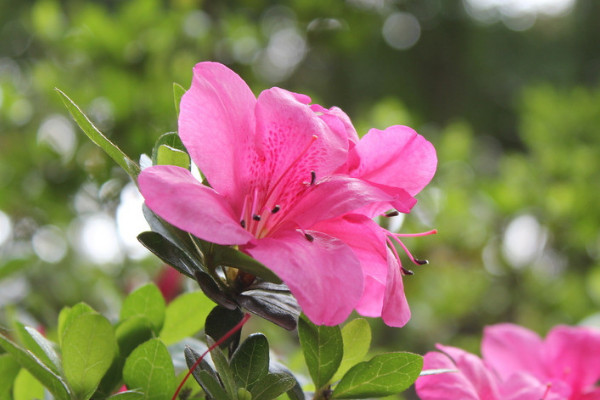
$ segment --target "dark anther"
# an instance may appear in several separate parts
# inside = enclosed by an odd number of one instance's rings
[[[314,185],[316,180],[316,173],[313,169],[311,172],[311,178],[310,185]]]
[[[308,241],[312,242],[314,241],[314,237],[311,235],[307,233],[305,233],[305,237]]]
[[[416,264],[421,265],[425,265],[429,263],[429,261],[428,260],[424,260],[416,259],[415,257],[414,261]]]
[[[246,226],[246,224],[245,220],[241,220],[240,223],[240,224],[242,227],[243,228],[247,227]]]
[[[414,272],[411,270],[409,270],[403,267],[401,267],[401,269],[404,275],[414,275]]]
[[[256,221],[260,221],[261,219],[260,215],[256,214],[255,213],[252,217],[252,219]]]
[[[271,211],[271,213],[275,214],[276,213],[280,210],[280,206],[279,205],[275,205]]]
[[[399,215],[399,212],[396,210],[392,210],[385,213],[386,218],[387,217],[394,217]]]

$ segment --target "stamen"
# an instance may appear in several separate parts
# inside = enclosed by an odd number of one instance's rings
[[[418,260],[412,255],[408,249],[399,238],[395,235],[391,235],[391,236],[403,249],[411,261],[412,262],[417,265],[424,265],[423,260]]]
[[[272,215],[273,214],[277,213],[280,209],[280,206],[279,205],[275,205],[271,211]]]
[[[261,216],[257,214],[253,214],[252,219],[255,221],[259,221],[261,220]]]
[[[429,261],[425,259],[424,260],[418,259],[417,260],[415,257],[414,262],[419,265],[424,265],[429,264]]]
[[[310,184],[311,186],[315,184],[316,178],[316,173],[313,169],[311,172],[311,179]]]
[[[389,218],[390,217],[394,217],[399,215],[400,213],[396,210],[392,210],[385,213],[384,216]]]
[[[242,219],[240,222],[240,225],[243,227],[241,228],[246,228],[246,221]]]
[[[414,275],[414,272],[411,270],[406,269],[405,267],[401,266],[401,270],[404,275]]]
[[[311,235],[307,233],[304,234],[304,235],[306,239],[310,242],[313,242],[314,240],[314,236]]]
[[[418,237],[430,235],[439,233],[438,232],[437,229],[434,229],[429,231],[417,233],[393,233],[392,235],[396,236],[397,237]]]

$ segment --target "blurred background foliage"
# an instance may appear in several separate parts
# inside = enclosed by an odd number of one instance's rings
[[[134,159],[147,152],[161,133],[177,130],[171,82],[189,86],[193,64],[205,60],[221,61],[240,73],[256,92],[274,85],[311,95],[319,104],[340,106],[351,116],[360,133],[394,124],[410,125],[436,144],[440,167],[432,184],[419,195],[419,203],[410,216],[384,221],[409,233],[437,228],[439,235],[405,240],[416,256],[430,259],[430,265],[416,268],[405,284],[414,317],[405,329],[390,329],[372,320],[379,348],[427,352],[437,341],[477,351],[483,325],[506,321],[518,322],[543,334],[554,324],[597,323],[600,300],[600,90],[599,3],[595,0],[335,0],[240,1],[194,0],[33,0],[17,1],[0,1],[0,324],[13,312],[30,324],[53,327],[59,308],[83,300],[110,315],[116,315],[125,292],[150,279],[166,280],[160,262],[136,245],[135,235],[144,228],[139,211],[141,200],[126,176],[75,127],[53,89],[58,86],[86,111],[95,124]]]

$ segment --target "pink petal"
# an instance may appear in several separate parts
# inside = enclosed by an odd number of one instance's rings
[[[251,90],[239,76],[222,64],[210,62],[196,64],[191,87],[183,96],[180,104],[179,127],[179,134],[191,157],[215,190],[230,199],[240,198],[241,183],[246,181],[246,163],[249,157],[247,153],[254,138],[254,111],[256,100]]]
[[[500,391],[502,399],[509,400],[563,400],[568,398],[561,394],[550,391],[547,384],[539,381],[538,379],[527,373],[520,372],[512,374],[501,386]]]
[[[421,376],[417,380],[415,385],[418,396],[422,400],[496,400],[497,398],[484,398],[479,395],[469,380],[460,370],[456,372],[447,372],[439,374]],[[437,352],[428,352],[424,358],[424,365],[423,370],[438,369],[450,369],[454,370],[458,369],[454,362],[447,355]]]
[[[202,239],[223,245],[242,244],[246,243],[254,237],[241,227],[238,219],[225,199],[212,189],[203,185],[194,178],[188,170],[176,166],[161,165],[145,168],[137,178],[140,190],[148,207],[162,218],[180,229],[189,232]]]
[[[455,362],[456,366],[470,383],[482,400],[493,399],[499,399],[497,383],[493,374],[486,366],[480,358],[472,354],[457,348],[447,346],[437,345],[438,348],[452,358]]]
[[[386,286],[382,312],[382,319],[388,326],[401,327],[407,323],[411,316],[410,309],[404,291],[402,275],[400,271],[400,267],[397,260],[391,250],[387,247],[388,257],[388,273],[386,282]]]
[[[600,400],[600,389],[595,389],[590,392],[583,394],[578,398],[575,400]]]
[[[544,369],[542,362],[542,341],[538,335],[531,331],[517,325],[505,323],[486,327],[484,330],[484,335],[482,343],[482,354],[484,359],[489,366],[493,368],[502,380],[506,380],[509,376],[515,372],[522,371],[529,373],[541,380],[547,380],[548,376]]]
[[[413,196],[429,183],[435,172],[437,164],[437,158],[433,145],[409,127],[401,126],[393,126],[383,130],[371,129],[359,142],[355,149],[361,162],[355,170],[351,171],[351,175],[374,183],[402,188]]]
[[[544,349],[546,353],[546,362],[554,378],[564,381],[570,385],[575,393],[581,393],[595,384],[600,378],[600,332],[587,327],[578,327],[558,326],[551,330],[544,343]]]
[[[386,288],[385,282],[380,281],[372,276],[368,275],[364,277],[364,287],[362,296],[355,310],[361,315],[369,317],[380,317],[382,313]]]
[[[359,140],[358,135],[347,114],[338,107],[334,107],[327,109],[317,104],[311,105],[311,109],[319,114],[320,118],[335,132],[342,137],[346,137],[350,142],[352,148]]]
[[[315,231],[307,231],[315,239],[310,241],[300,231],[290,230],[281,233],[276,237],[269,237],[252,241],[249,245],[241,247],[243,251],[254,257],[278,275],[290,289],[303,311],[313,323],[320,325],[337,325],[346,320],[360,298],[363,284],[359,261],[349,247],[339,240]]]

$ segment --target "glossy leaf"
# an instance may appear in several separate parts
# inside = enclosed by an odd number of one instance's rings
[[[205,356],[199,363],[192,372],[192,374],[198,383],[201,384],[199,379],[199,375],[200,371],[205,371],[207,372],[216,379],[218,379],[217,374],[207,361]],[[191,369],[202,355],[190,347],[186,347],[184,351],[185,359],[188,369]]]
[[[0,346],[16,360],[22,367],[26,369],[38,380],[59,400],[71,400],[71,392],[63,378],[56,374],[38,358],[31,353],[20,347],[5,336],[0,333]]]
[[[205,326],[205,333],[209,336],[215,338],[221,338],[239,323],[243,317],[242,311],[238,308],[231,310],[221,306],[215,306],[210,312],[206,319]],[[227,348],[234,350],[237,348],[241,335],[241,331],[239,330],[222,343],[219,346],[224,349]]]
[[[231,368],[234,374],[234,378],[238,387],[245,388],[251,391],[260,379],[267,375],[269,367],[269,345],[266,337],[260,333],[256,333],[249,336],[237,349],[233,355],[230,362]]]
[[[115,400],[142,400],[144,399],[144,395],[142,392],[133,390],[128,390],[128,391],[117,393],[109,397],[108,398],[108,399]]]
[[[335,388],[332,397],[340,399],[381,397],[399,393],[406,389],[415,382],[418,377],[423,365],[423,357],[411,353],[401,352],[399,353],[391,353],[381,354],[374,357],[369,361],[359,363],[347,372]]]
[[[14,382],[13,393],[13,400],[19,400],[44,399],[44,386],[32,375],[25,369],[21,369],[18,374]]]
[[[118,352],[118,348],[113,327],[106,318],[98,314],[82,314],[72,321],[64,335],[61,348],[64,373],[67,381],[77,399],[89,399],[98,386],[102,378],[111,365]]]
[[[54,344],[47,339],[40,333],[36,330],[30,327],[27,327],[16,321],[15,326],[16,332],[23,346],[30,351],[42,361],[42,362],[59,375],[61,374],[61,362],[59,357],[54,348]]]
[[[208,314],[215,304],[200,291],[186,293],[179,296],[167,306],[164,325],[159,336],[167,346],[172,344],[186,337],[194,335],[204,327],[204,322]]]
[[[304,392],[300,384],[296,378],[289,369],[280,363],[276,361],[271,361],[269,367],[269,372],[273,374],[286,374],[290,376],[294,379],[295,383],[293,387],[287,391],[287,395],[290,400],[305,400]]]
[[[193,277],[198,265],[184,252],[182,250],[159,233],[152,231],[141,232],[137,237],[138,241],[159,258],[166,263],[189,277]]]
[[[280,285],[267,282],[260,282],[262,283],[252,285],[237,298],[238,303],[243,307],[252,312],[288,330],[294,330],[297,325],[297,320],[301,311],[296,300],[291,294],[286,286],[282,284]]]
[[[343,357],[339,368],[332,379],[334,381],[341,379],[344,374],[352,367],[363,360],[367,354],[371,343],[371,331],[370,326],[366,320],[362,318],[358,318],[351,321],[344,326],[341,331],[343,340]]]
[[[162,400],[171,398],[176,388],[177,383],[175,379],[175,373],[170,354],[165,346],[160,339],[152,339],[137,347],[126,360],[123,370],[123,378],[128,388],[138,390],[144,393],[143,400]]]
[[[213,261],[214,265],[220,265],[234,267],[261,278],[266,281],[276,283],[281,283],[282,281],[277,275],[255,259],[229,246],[221,246],[215,245],[213,253]]]
[[[158,233],[182,251],[191,260],[193,264],[203,270],[203,267],[200,261],[202,254],[199,254],[199,250],[192,240],[190,234],[175,227],[162,219],[153,212],[144,204],[142,208],[143,214],[152,231]]]
[[[339,326],[316,326],[304,316],[298,320],[298,333],[302,349],[310,375],[318,390],[328,383],[335,373],[339,366],[343,356],[343,342],[341,332]]]
[[[251,391],[252,397],[253,400],[271,400],[292,389],[296,383],[296,380],[288,374],[284,373],[269,373],[256,382]]]
[[[217,400],[230,400],[230,398],[225,390],[217,380],[217,379],[205,370],[200,370],[196,375],[199,383],[203,389],[212,399]]]
[[[228,294],[221,289],[212,277],[205,273],[201,271],[195,271],[195,278],[199,286],[204,293],[212,300],[219,305],[229,310],[234,310],[238,308],[237,303],[230,298]]]
[[[177,115],[179,114],[179,107],[181,99],[186,90],[183,86],[177,83],[173,83],[174,102]]]
[[[150,283],[140,287],[128,295],[124,300],[120,315],[121,321],[133,317],[139,317],[147,321],[149,326],[155,334],[159,333],[164,323],[166,306],[164,298],[158,288],[154,284]]]
[[[139,166],[126,155],[102,133],[98,130],[76,104],[64,93],[60,89],[55,89],[58,93],[73,118],[79,126],[90,139],[103,150],[122,168],[135,180],[136,180],[140,170]]]

